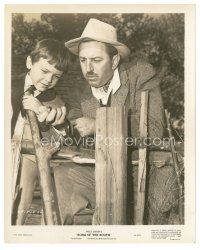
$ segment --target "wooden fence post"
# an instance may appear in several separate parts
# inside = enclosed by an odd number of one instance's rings
[[[96,148],[95,153],[96,165],[95,170],[96,192],[96,205],[95,214],[93,220],[93,224],[102,225],[121,225],[126,224],[126,216],[127,182],[127,147],[125,142],[127,134],[127,116],[124,107],[102,107],[97,110],[96,121]]]
[[[147,127],[148,105],[148,91],[145,91],[141,93],[141,101],[140,122],[140,127],[139,127],[141,143],[143,144],[139,149],[139,156],[138,177],[138,188],[137,195],[136,214],[134,215],[135,219],[135,224],[138,225],[142,225],[143,223],[144,216],[145,200],[146,180],[146,167],[147,161],[146,163],[147,153],[147,149],[144,145],[144,138],[147,138],[148,134]]]

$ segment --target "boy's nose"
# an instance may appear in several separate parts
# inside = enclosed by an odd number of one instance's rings
[[[53,82],[52,81],[52,75],[50,74],[49,73],[46,77],[46,81],[49,83]]]

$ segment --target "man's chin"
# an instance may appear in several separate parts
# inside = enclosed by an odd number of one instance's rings
[[[89,81],[88,79],[88,82],[91,87],[98,88],[102,87],[101,83],[100,83],[96,81]]]

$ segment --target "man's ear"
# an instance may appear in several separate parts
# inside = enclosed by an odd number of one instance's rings
[[[30,56],[28,56],[26,60],[26,66],[28,70],[29,68],[29,71],[32,67],[32,61]]]
[[[120,60],[120,56],[121,55],[117,54],[113,56],[112,63],[112,69],[115,70],[118,66]]]

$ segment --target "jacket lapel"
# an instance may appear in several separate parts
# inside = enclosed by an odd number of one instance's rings
[[[81,106],[83,115],[86,116],[93,118],[96,116],[96,109],[100,107],[100,105],[97,99],[93,96],[91,88],[88,83],[88,85],[86,87],[85,92],[84,90],[83,98],[81,102]]]
[[[111,96],[111,106],[127,106],[128,102],[128,98],[127,98],[129,91],[129,85],[130,83],[126,69],[122,64],[119,69],[119,73],[121,85],[120,87],[115,94]],[[84,92],[84,97],[81,103],[83,115],[86,115],[90,117],[94,117],[96,112],[96,109],[100,107],[100,105],[97,99],[93,96],[92,91],[89,85],[88,84]]]
[[[127,97],[129,90],[129,80],[126,69],[125,68],[122,64],[119,69],[119,73],[121,85],[120,87],[114,95],[112,95],[111,100],[111,106],[121,106],[125,105],[126,99],[127,101]]]

